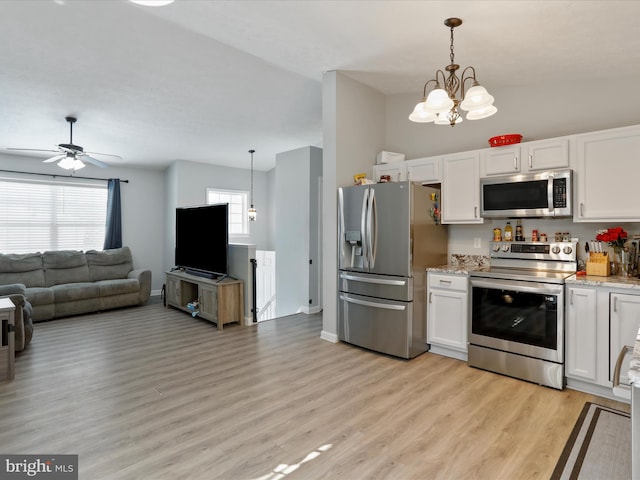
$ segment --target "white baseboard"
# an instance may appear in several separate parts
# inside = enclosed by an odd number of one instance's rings
[[[313,314],[318,313],[322,311],[322,308],[319,306],[315,306],[311,307],[300,307],[296,313]]]
[[[332,333],[322,330],[321,333],[320,337],[324,340],[334,343],[338,343],[339,341],[337,334]]]

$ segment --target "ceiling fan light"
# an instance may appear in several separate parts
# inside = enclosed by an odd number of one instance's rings
[[[434,88],[429,94],[422,108],[427,112],[439,114],[449,111],[453,108],[454,104],[453,100],[449,96],[445,90],[441,88]]]
[[[487,107],[470,111],[466,116],[467,120],[474,120],[483,119],[493,115],[497,112],[497,108],[493,105],[486,106]]]
[[[67,156],[60,160],[57,165],[62,168],[68,170],[77,170],[85,167],[85,164],[81,161],[73,156]]]
[[[478,84],[477,84],[468,90],[460,106],[463,110],[468,111],[482,109],[491,105],[494,101],[494,97],[489,94],[485,88]]]
[[[435,113],[425,111],[424,106],[425,102],[423,100],[416,105],[413,111],[409,116],[409,120],[419,123],[426,123],[433,122],[437,117]]]

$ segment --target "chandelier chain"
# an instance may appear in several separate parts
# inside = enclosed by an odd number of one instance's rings
[[[454,64],[454,26],[450,26],[450,60],[451,64]]]

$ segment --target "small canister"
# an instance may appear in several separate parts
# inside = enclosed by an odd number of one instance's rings
[[[547,234],[545,233],[541,233],[540,236],[540,241],[543,242],[547,242]]]
[[[493,229],[493,241],[502,241],[502,233],[500,228],[497,227]]]
[[[532,242],[537,242],[538,240],[538,231],[537,229],[533,229],[532,232]]]

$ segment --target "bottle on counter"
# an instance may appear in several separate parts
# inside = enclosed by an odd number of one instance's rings
[[[519,218],[517,221],[516,228],[515,237],[515,241],[524,241],[522,222]]]
[[[496,227],[493,230],[493,241],[497,242],[502,241],[502,233],[500,228]]]
[[[504,231],[504,241],[513,241],[513,229],[511,225],[510,221],[507,221]]]

